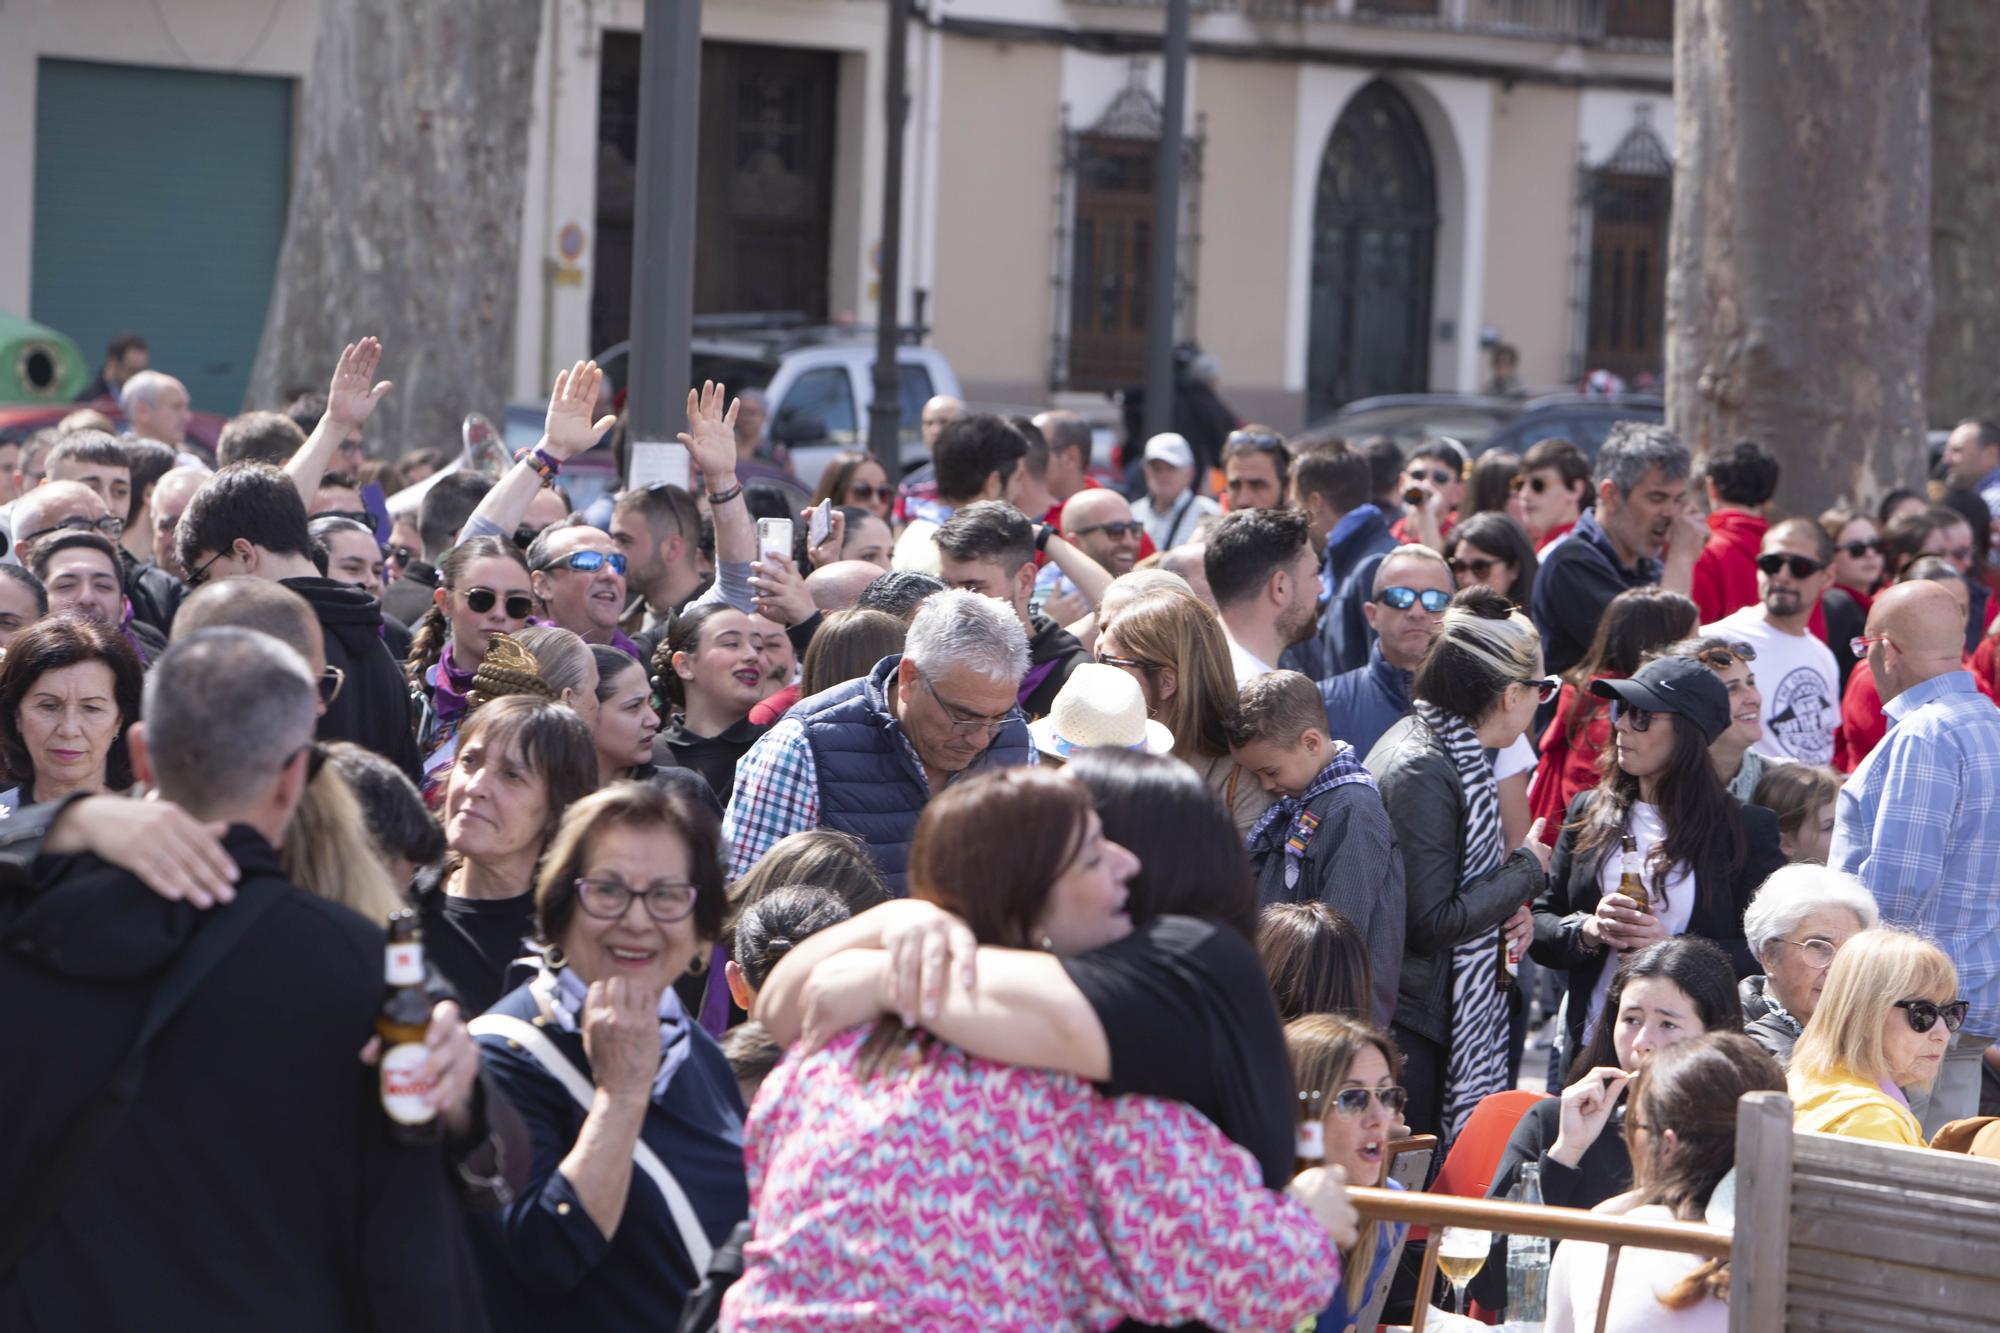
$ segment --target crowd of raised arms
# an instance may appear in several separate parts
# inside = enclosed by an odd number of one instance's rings
[[[1420,1189],[1495,1093],[1547,1086],[1506,1138],[1490,1193],[1643,1218],[1699,1220],[1733,1165],[1738,1098],[1787,1091],[1801,1130],[1974,1150],[2000,1016],[2000,565],[2000,426],[1962,423],[1928,488],[1816,515],[1774,515],[1778,460],[1747,440],[1695,458],[1661,425],[1619,423],[1592,457],[1564,440],[1472,456],[1455,440],[1292,438],[1255,426],[1131,441],[1120,474],[1093,469],[1093,427],[1071,411],[1008,418],[934,398],[922,412],[929,473],[897,486],[867,452],[838,454],[810,491],[764,434],[762,396],[704,383],[686,396],[689,482],[616,491],[572,513],[563,468],[621,428],[591,362],[556,376],[542,439],[502,475],[370,433],[383,348],[367,337],[345,348],[325,390],[190,440],[185,389],[153,369],[0,458],[0,1005],[14,1016],[0,1101],[0,1327],[12,1329],[1315,1329],[1409,1316],[1415,1250],[1400,1223],[1360,1220],[1347,1186]],[[1487,1316],[1610,1329],[1724,1329],[1728,1269],[1674,1252],[1561,1243],[1526,1309],[1500,1237],[1469,1292]],[[1436,1135],[1431,1170],[1390,1173],[1401,1141]]]

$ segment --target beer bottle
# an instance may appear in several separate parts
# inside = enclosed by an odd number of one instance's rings
[[[438,1134],[435,1108],[428,1102],[436,1082],[424,1073],[429,1051],[424,1043],[432,1006],[424,984],[426,976],[417,915],[405,909],[390,916],[386,949],[386,993],[375,1024],[382,1043],[379,1068],[382,1104],[389,1120],[391,1137],[402,1143],[434,1142]]]
[[[1642,879],[1642,864],[1635,837],[1628,833],[1622,837],[1622,865],[1618,893],[1631,898],[1640,912],[1649,911],[1649,895]]]
[[[1511,991],[1515,983],[1519,965],[1510,952],[1507,938],[1503,927],[1499,936],[1496,978],[1496,989],[1502,993]]]

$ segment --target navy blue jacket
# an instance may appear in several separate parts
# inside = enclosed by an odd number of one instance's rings
[[[1360,610],[1371,594],[1374,575],[1382,557],[1399,545],[1381,511],[1371,503],[1345,514],[1328,536],[1322,573],[1322,603],[1317,636],[1288,649],[1280,664],[1320,680],[1363,665],[1374,636]],[[1367,577],[1358,583],[1354,597],[1346,596],[1346,585],[1365,567]]]
[[[918,757],[888,705],[887,688],[902,658],[893,655],[878,663],[871,674],[802,701],[787,714],[802,721],[817,777],[820,826],[850,833],[866,843],[893,892],[903,893],[909,850],[919,816],[932,793]],[[1034,752],[1025,721],[1015,719],[1002,730],[965,772],[978,772],[989,766],[1026,765],[1034,761]]]
[[[1630,568],[1620,563],[1615,547],[1598,521],[1594,509],[1585,510],[1570,533],[1551,548],[1540,563],[1531,597],[1531,613],[1542,640],[1545,669],[1552,674],[1563,674],[1585,657],[1605,609],[1618,594],[1633,587],[1659,583],[1662,571],[1659,562],[1643,558]]]
[[[529,1187],[499,1213],[478,1215],[475,1226],[494,1328],[524,1330],[674,1328],[683,1303],[700,1280],[657,1185],[635,1165],[621,1223],[607,1242],[558,1166],[574,1146],[586,1114],[564,1087],[525,1051],[498,1036],[478,1037],[484,1067],[527,1122],[532,1145]],[[712,1038],[697,1026],[691,1031],[692,1051],[671,1082],[648,1106],[640,1136],[679,1182],[712,1245],[719,1246],[749,1211],[742,1142],[743,1103],[726,1060]],[[546,1021],[539,1028],[587,1078],[591,1069],[581,1037]],[[532,1022],[541,1016],[537,1000],[524,984],[502,998],[491,1011]]]
[[[1365,755],[1394,724],[1411,711],[1410,683],[1413,675],[1386,662],[1377,644],[1370,647],[1366,665],[1321,682],[1319,688],[1327,716],[1329,735],[1352,745],[1358,754]]]

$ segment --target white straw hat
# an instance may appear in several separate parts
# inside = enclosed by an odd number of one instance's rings
[[[1038,751],[1065,759],[1075,751],[1092,748],[1124,749],[1158,755],[1170,754],[1175,740],[1167,726],[1147,718],[1144,695],[1136,680],[1119,668],[1088,662],[1077,665],[1055,698],[1049,715],[1029,725]]]

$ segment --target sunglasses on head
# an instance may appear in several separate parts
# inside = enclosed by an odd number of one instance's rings
[[[1860,559],[1866,556],[1883,553],[1883,544],[1878,540],[1857,540],[1840,544],[1837,549],[1850,558]]]
[[[477,615],[489,613],[501,596],[494,590],[475,586],[463,594],[467,607]],[[504,611],[509,619],[525,620],[533,613],[534,605],[532,597],[524,593],[513,593],[504,598]]]
[[[1959,1031],[1969,1011],[1969,1002],[1961,999],[1942,1004],[1923,999],[1907,999],[1894,1002],[1894,1007],[1903,1009],[1911,1030],[1919,1034],[1928,1033],[1941,1018],[1950,1033]]]
[[[1767,553],[1759,556],[1755,562],[1757,570],[1768,577],[1775,576],[1782,570],[1788,570],[1794,579],[1806,579],[1826,568],[1824,563],[1805,556],[1794,554]]]
[[[1374,597],[1376,601],[1398,611],[1404,611],[1419,603],[1426,612],[1441,613],[1450,606],[1451,594],[1441,590],[1431,589],[1419,591],[1406,586],[1397,585],[1379,590]]]
[[[1749,664],[1756,660],[1756,652],[1754,646],[1746,642],[1734,642],[1705,649],[1695,654],[1696,659],[1713,670],[1720,671],[1727,670],[1738,662]]]
[[[1238,430],[1230,433],[1225,442],[1225,449],[1232,449],[1240,445],[1251,447],[1264,452],[1276,452],[1285,448],[1282,437],[1272,432],[1243,430]]]
[[[608,553],[587,550],[550,560],[536,568],[544,572],[560,568],[565,568],[579,572],[594,573],[608,565],[613,572],[621,576],[625,574],[627,567],[626,557],[621,553]]]

